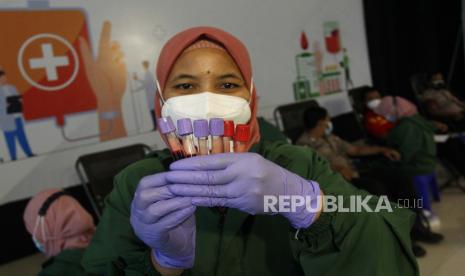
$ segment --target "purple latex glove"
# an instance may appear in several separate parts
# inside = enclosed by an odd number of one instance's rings
[[[154,175],[148,176],[143,178],[138,185],[134,198],[131,205],[131,211],[130,222],[135,233],[143,242],[151,248],[155,258],[162,267],[184,269],[193,267],[195,255],[195,239],[196,235],[195,218],[194,214],[196,207],[192,205],[190,197],[177,197],[168,190],[166,178],[167,173],[159,173]]]
[[[320,194],[320,189],[318,183],[303,178],[273,163],[254,153],[226,153],[206,156],[200,156],[182,160],[172,163],[170,167],[171,171],[167,173],[166,178],[170,183],[176,183],[168,186],[169,190],[174,194],[185,197],[192,197],[192,203],[197,206],[220,206],[234,208],[252,214],[264,214],[264,196],[307,196],[311,199],[310,204],[312,210],[317,210],[317,198]],[[292,226],[298,229],[308,227],[314,220],[316,213],[308,211],[305,205],[296,208],[294,212],[269,212],[265,214],[281,214],[289,220]]]

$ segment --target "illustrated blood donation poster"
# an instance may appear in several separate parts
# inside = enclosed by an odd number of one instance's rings
[[[98,28],[90,29],[88,11],[78,7],[69,8],[44,6],[33,6],[34,2],[46,3],[46,1],[29,1],[29,7],[3,7],[0,3],[0,25],[3,29],[0,33],[0,163],[7,162],[92,143],[96,143],[152,131],[156,128],[153,111],[153,101],[156,87],[153,72],[153,55],[137,61],[137,68],[130,73],[127,67],[127,60],[131,55],[114,35],[115,29],[112,22],[103,20]],[[152,35],[161,38],[164,34],[163,26],[156,26]],[[92,40],[91,33],[97,38]]]
[[[347,49],[342,46],[339,22],[335,21],[325,21],[322,26],[322,36],[317,35],[318,32],[310,33],[310,39],[305,30],[301,32],[299,40],[300,44],[301,52],[295,56],[295,61],[297,76],[293,84],[294,100],[303,100],[340,92],[348,89],[353,85],[350,74],[349,59]]]

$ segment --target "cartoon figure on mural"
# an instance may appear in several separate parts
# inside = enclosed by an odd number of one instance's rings
[[[86,13],[81,9],[50,9],[48,5],[37,7],[29,5],[29,9],[20,8],[0,10],[0,25],[16,25],[21,21],[21,26],[15,29],[4,29],[0,34],[0,41],[10,41],[0,44],[0,59],[3,67],[0,88],[0,126],[12,161],[17,159],[17,143],[21,147],[27,157],[33,156],[26,133],[32,141],[37,133],[26,129],[28,124],[46,124],[49,130],[57,129],[63,140],[71,143],[85,141],[106,141],[127,136],[123,113],[123,99],[126,89],[127,74],[124,55],[119,43],[112,38],[111,33],[112,24],[105,20],[101,29],[95,57],[92,50]],[[98,131],[93,131],[92,135],[82,136],[86,131],[76,131],[74,126],[68,126],[72,118],[92,111],[97,113]],[[9,105],[19,103],[22,110],[12,113],[7,111]],[[54,117],[56,125],[49,123]],[[52,149],[59,146],[52,146],[45,146]],[[88,123],[82,128],[92,125]]]
[[[346,90],[353,87],[353,82],[351,78],[350,69],[350,62],[346,48],[343,48],[343,58],[340,64],[344,71],[345,78]]]
[[[9,102],[9,99],[18,99],[19,94],[15,86],[9,83],[7,77],[6,72],[0,69],[0,128],[3,132],[10,156],[10,160],[14,161],[17,160],[16,142],[17,140],[27,157],[30,157],[34,156],[31,149],[25,132],[23,118],[19,110],[11,110],[14,103]]]
[[[154,130],[156,130],[156,120],[154,106],[154,101],[156,90],[156,85],[155,80],[153,74],[150,70],[150,65],[149,61],[145,60],[142,63],[144,71],[144,78],[142,81],[135,73],[132,78],[141,85],[136,88],[133,92],[145,91],[146,96],[146,100],[151,116],[154,127]]]

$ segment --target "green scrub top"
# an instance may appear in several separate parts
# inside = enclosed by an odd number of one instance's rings
[[[299,230],[298,235],[285,218],[279,215],[251,215],[231,208],[223,215],[214,208],[199,207],[195,213],[197,229],[195,263],[193,268],[185,270],[183,275],[281,275],[327,275],[387,276],[400,275],[404,276],[418,275],[417,263],[411,249],[410,231],[413,221],[413,214],[405,209],[396,209],[392,212],[368,213],[325,212],[307,229]],[[113,190],[106,199],[106,207],[93,239],[85,253],[82,263],[87,273],[105,275],[160,275],[152,266],[150,258],[151,249],[136,237],[130,223],[130,207],[136,187],[142,177],[166,171],[172,160],[168,151],[157,151],[144,160],[132,164],[116,176]],[[267,159],[305,178],[317,181],[325,194],[343,196],[348,206],[349,195],[367,195],[365,191],[358,190],[329,168],[328,162],[310,149],[278,142],[265,141],[254,146],[251,151],[258,153]],[[377,204],[376,198],[371,198],[370,205]]]
[[[402,156],[401,161],[395,167],[397,173],[401,173],[408,176],[412,176],[432,173],[435,171],[436,161],[436,145],[434,139],[434,135],[435,127],[429,122],[419,115],[416,115],[402,118],[390,132],[387,138],[387,144],[392,147],[398,149]]]
[[[42,266],[42,271],[37,276],[77,276],[86,275],[84,269],[81,264],[82,257],[84,253],[84,249],[66,249],[57,255],[47,260]]]
[[[259,126],[261,138],[262,141],[270,141],[274,142],[277,141],[281,141],[286,143],[288,142],[288,138],[275,126],[262,117],[258,117],[257,119]]]

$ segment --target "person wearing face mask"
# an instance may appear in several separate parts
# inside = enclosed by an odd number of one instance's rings
[[[378,89],[371,87],[366,87],[362,94],[363,103],[365,108],[363,112],[363,125],[368,135],[373,138],[378,139],[383,139],[389,132],[392,128],[393,124],[385,119],[385,118],[377,114],[373,111],[379,104],[381,101],[381,95]]]
[[[318,154],[328,159],[333,170],[338,172],[348,181],[352,181],[353,184],[357,183],[359,187],[368,187],[368,190],[375,194],[383,194],[382,191],[373,192],[373,189],[378,189],[376,183],[372,183],[377,181],[367,175],[361,176],[359,171],[351,157],[355,157],[375,155],[383,155],[389,159],[396,161],[400,159],[400,154],[396,151],[389,148],[374,146],[358,145],[350,143],[331,133],[334,129],[326,109],[319,107],[314,107],[306,110],[303,117],[306,130],[297,141],[296,144],[313,148]],[[371,182],[368,184],[362,185],[362,182]]]
[[[160,53],[156,72],[159,83],[155,103],[157,117],[164,116],[208,119],[212,116],[250,125],[251,137],[246,145],[248,153],[227,153],[193,157],[174,162],[168,150],[158,151],[147,158],[131,165],[116,176],[113,190],[106,199],[106,207],[93,239],[82,260],[87,273],[110,275],[182,275],[341,275],[418,275],[418,268],[410,247],[409,231],[412,217],[409,211],[394,208],[393,212],[361,213],[323,212],[317,198],[328,193],[347,198],[352,195],[368,195],[349,184],[341,177],[330,170],[328,162],[315,154],[312,150],[280,142],[261,141],[256,115],[257,111],[256,89],[253,85],[250,58],[244,45],[232,35],[219,29],[208,27],[195,27],[177,34],[168,41]],[[266,195],[273,196],[305,195],[311,208],[297,208],[294,212],[264,211],[264,199]]]
[[[436,129],[432,123],[428,121],[418,114],[416,106],[407,100],[401,97],[386,96],[381,99],[381,103],[373,111],[387,120],[395,124],[395,127],[391,130],[386,138],[387,144],[400,151],[402,158],[398,164],[398,170],[407,175],[411,176],[431,173],[434,172],[436,163],[436,146],[434,140],[434,133]]]
[[[380,164],[379,169],[387,174],[395,174],[402,177],[412,179],[426,175],[434,174],[437,160],[436,155],[437,152],[434,137],[435,126],[430,122],[425,119],[419,114],[415,105],[402,97],[397,97],[388,96],[382,98],[381,103],[373,110],[378,114],[384,117],[395,124],[395,127],[391,130],[386,139],[387,144],[396,149],[401,153],[402,157],[399,163],[393,164]],[[413,229],[412,234],[413,239],[429,243],[437,243],[443,240],[443,235],[435,233],[424,227],[420,223],[416,223]]]
[[[465,131],[465,103],[452,94],[445,85],[443,75],[439,72],[430,75],[430,82],[426,89],[420,96],[420,100],[426,108],[428,115],[432,118],[447,123],[450,129],[454,131]]]
[[[91,215],[73,198],[65,193],[63,190],[52,188],[40,192],[29,201],[24,212],[23,218],[27,231],[31,234],[33,242],[39,251],[49,258],[42,266],[42,271],[37,275],[61,275],[86,275],[81,263],[82,256],[93,235],[95,228]]]
[[[370,165],[379,163],[386,165],[396,166],[401,157],[400,153],[392,149],[383,147],[354,145],[341,139],[337,136],[331,134],[333,127],[327,112],[324,108],[316,107],[305,111],[303,118],[307,129],[297,141],[297,145],[307,146],[313,148],[320,155],[328,159],[333,170],[340,173],[347,181],[349,181],[357,187],[378,196],[384,195],[394,202],[407,199],[412,202],[417,199],[417,196],[411,177],[396,173],[392,171],[388,172],[376,165]],[[351,157],[358,156],[381,155],[385,155],[386,159],[373,158],[366,162],[354,162]],[[422,247],[415,243],[411,246],[416,257],[424,256],[426,252]],[[422,239],[430,242],[435,240],[437,236],[431,235]],[[420,224],[417,228],[423,229]]]

